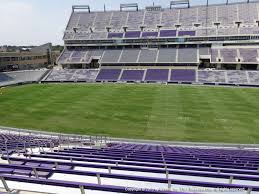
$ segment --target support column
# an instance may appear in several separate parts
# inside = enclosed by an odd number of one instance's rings
[[[217,69],[221,69],[222,67],[222,65],[221,64],[217,64],[216,67]]]
[[[34,172],[36,178],[38,179],[39,178],[38,173],[36,169],[37,168],[33,168],[33,172]]]
[[[247,194],[251,194],[252,189],[250,188],[248,188],[247,193]]]
[[[0,177],[1,180],[5,189],[7,192],[11,192],[11,191],[6,182],[4,178],[2,177]]]
[[[241,64],[237,64],[236,66],[236,70],[240,70],[241,68]]]
[[[81,194],[85,194],[85,191],[83,186],[80,186],[80,190]]]
[[[101,179],[100,174],[96,174],[98,183],[98,185],[101,185]]]
[[[108,171],[110,175],[111,173],[111,166],[108,166]]]
[[[234,183],[233,182],[233,176],[230,176],[229,183],[230,184]]]
[[[259,63],[257,66],[257,70],[259,70]]]

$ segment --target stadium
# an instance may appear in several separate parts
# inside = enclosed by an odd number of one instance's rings
[[[136,3],[119,4],[117,10],[92,11],[91,5],[74,5],[63,36],[64,48],[56,60],[57,52],[52,53],[50,44],[43,45],[28,52],[7,54],[0,53],[0,93],[0,146],[1,150],[0,169],[0,194],[18,193],[23,194],[100,194],[104,193],[189,194],[212,193],[255,194],[259,193],[259,38],[259,3],[251,1],[219,4],[191,5],[188,0],[169,1],[167,7],[153,4],[143,8]],[[56,65],[50,68],[48,61],[55,61]]]

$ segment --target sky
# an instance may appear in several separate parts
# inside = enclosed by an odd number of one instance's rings
[[[163,7],[169,7],[170,0],[0,0],[0,45],[21,45],[25,46],[30,45],[40,45],[49,42],[53,43],[54,45],[63,43],[62,39],[65,28],[70,16],[72,5],[90,5],[91,10],[103,10],[104,4],[105,4],[107,10],[118,10],[121,3],[138,3],[139,7],[143,8],[154,3],[156,5],[160,5]],[[191,5],[206,4],[206,0],[190,0]],[[211,3],[221,3],[225,0],[210,0]]]

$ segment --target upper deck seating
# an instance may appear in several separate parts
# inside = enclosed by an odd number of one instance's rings
[[[258,2],[251,2],[249,3],[239,3],[226,5],[224,4],[219,5],[201,6],[191,7],[187,9],[183,8],[165,9],[154,11],[147,10],[129,11],[117,11],[95,12],[88,13],[84,12],[73,12],[69,21],[65,32],[64,39],[102,39],[111,38],[111,35],[107,36],[107,28],[111,28],[111,32],[123,32],[125,26],[128,31],[140,31],[141,26],[146,31],[158,31],[158,25],[162,33],[161,33],[160,37],[173,37],[177,35],[182,36],[229,36],[241,34],[258,34],[258,29],[256,21],[258,20],[258,12],[257,10]],[[134,38],[141,37],[135,34],[131,36],[124,32],[126,38]],[[176,27],[175,24],[180,26],[179,32],[176,34],[172,32]],[[154,33],[152,36],[141,36],[143,38],[158,37]],[[240,27],[238,30],[236,22],[242,22]],[[163,32],[163,30],[172,30],[171,34]],[[73,30],[75,27],[79,31],[73,35]],[[117,35],[113,38],[121,38],[124,36]],[[215,25],[215,22],[219,24],[218,29]],[[89,34],[89,29],[93,32]]]

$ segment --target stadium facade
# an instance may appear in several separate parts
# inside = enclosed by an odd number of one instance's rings
[[[162,67],[171,68],[176,66],[196,68],[203,68],[210,67],[218,69],[253,70],[259,69],[258,50],[258,38],[259,28],[258,9],[259,3],[241,3],[222,5],[201,6],[181,8],[174,8],[171,1],[171,8],[165,9],[160,6],[150,6],[143,10],[139,10],[137,5],[121,5],[121,9],[117,11],[91,12],[89,6],[74,6],[63,38],[66,47],[58,61],[63,67],[73,68],[114,67],[125,68],[154,67]]]
[[[51,82],[56,81],[81,82],[139,82],[188,83],[223,85],[232,85],[259,86],[259,49],[258,45],[259,21],[259,3],[255,2],[212,5],[190,7],[189,1],[172,1],[169,8],[163,8],[159,6],[149,6],[142,10],[138,8],[138,4],[122,4],[118,11],[91,11],[89,6],[73,6],[71,15],[64,34],[64,50],[56,62],[66,70],[58,71],[53,70],[49,77],[43,81]],[[186,7],[175,8],[175,4],[186,4]]]

